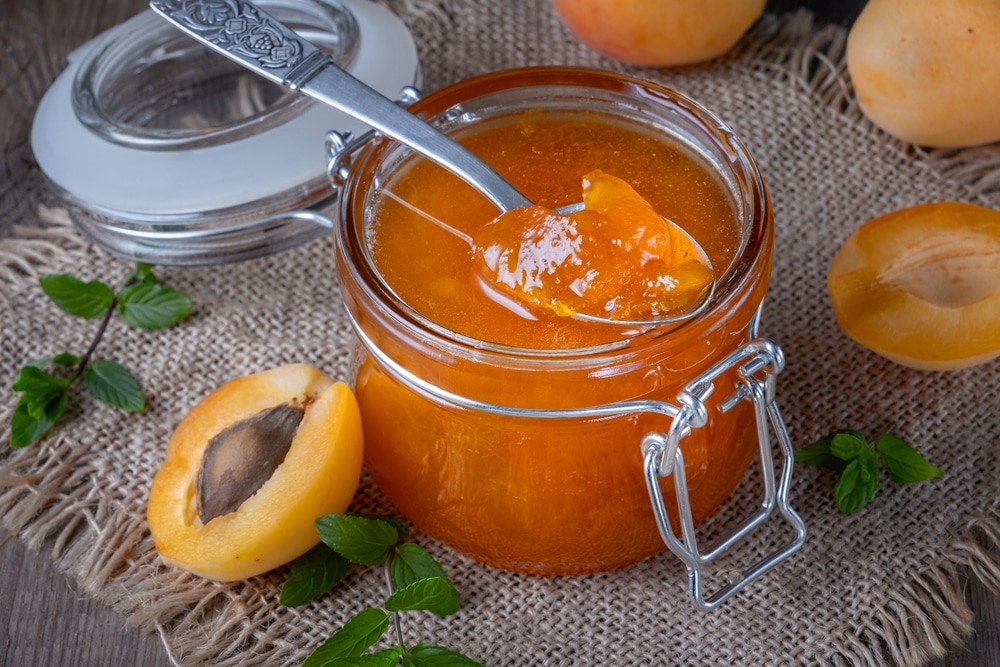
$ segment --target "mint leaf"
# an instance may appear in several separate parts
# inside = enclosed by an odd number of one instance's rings
[[[348,562],[343,556],[329,548],[326,544],[321,542],[296,560],[280,592],[279,603],[285,606],[297,606],[310,602],[330,591],[342,578],[346,571]]]
[[[390,523],[380,520],[342,514],[328,514],[316,520],[317,530],[323,542],[352,562],[370,566],[383,564],[388,557],[391,549],[399,540],[398,531]]]
[[[156,282],[146,281],[124,289],[119,296],[118,311],[123,321],[130,326],[146,329],[157,329],[175,324],[187,317],[191,309],[190,299],[180,291],[163,287]]]
[[[871,453],[871,449],[861,434],[843,431],[840,431],[833,435],[830,446],[830,451],[832,455],[841,460],[846,461],[850,461],[865,454],[865,452]]]
[[[483,667],[483,665],[455,651],[440,646],[425,644],[419,644],[410,648],[403,657],[403,667]]]
[[[109,404],[127,411],[141,411],[145,406],[145,399],[139,382],[123,367],[118,363],[107,360],[96,360],[89,365],[84,376],[84,381],[89,390],[99,399]]]
[[[69,386],[69,380],[54,376],[33,365],[28,365],[20,369],[18,376],[12,386],[13,390],[18,392],[39,393],[49,393],[63,390]]]
[[[301,667],[321,667],[327,665],[341,664],[340,659],[360,656],[383,635],[389,624],[390,616],[380,609],[369,608],[360,612],[316,649],[303,663]]]
[[[830,448],[832,434],[794,451],[794,461],[799,464],[832,469],[840,471],[845,465],[843,461],[832,455]]]
[[[38,359],[28,362],[28,365],[36,368],[43,369],[52,364],[67,367],[72,367],[79,363],[80,357],[68,353],[64,353],[55,356]]]
[[[52,396],[43,404],[42,409],[33,414],[30,405],[30,394],[23,395],[16,405],[15,410],[11,418],[11,447],[20,448],[30,445],[37,441],[50,431],[64,411],[68,403],[68,392],[64,390]]]
[[[422,547],[414,543],[405,543],[398,546],[390,564],[391,581],[395,589],[402,589],[419,580],[431,578],[442,578],[447,579],[447,575],[440,564]]]
[[[159,282],[155,275],[152,274],[152,265],[143,263],[138,263],[135,269],[129,272],[126,277],[124,283],[125,286],[130,286],[142,283],[157,283]]]
[[[421,579],[392,594],[385,602],[385,608],[390,612],[401,611],[426,610],[442,616],[451,614],[457,611],[460,606],[459,594],[449,580],[443,576],[433,578]]]
[[[39,281],[44,292],[61,310],[75,316],[90,319],[95,319],[105,314],[114,300],[114,293],[112,289],[101,281],[84,282],[72,276],[64,274],[42,276]]]
[[[397,516],[391,515],[359,515],[366,518],[379,520],[388,523],[396,529],[399,537],[401,539],[409,534],[409,525],[405,520]]]
[[[32,426],[29,430],[40,428],[51,418],[54,409],[51,405],[69,396],[67,390],[70,384],[70,380],[57,377],[30,365],[22,368],[12,387],[14,391],[23,392],[18,402],[18,406],[23,410],[21,418],[28,417],[39,422],[36,426]],[[21,421],[22,426],[28,422]]]
[[[929,462],[903,439],[892,434],[882,434],[877,438],[875,443],[876,449],[893,482],[900,484],[905,484],[940,477],[944,474],[940,469]]]
[[[848,463],[835,486],[834,493],[836,503],[842,514],[847,515],[853,514],[866,506],[874,496],[879,480],[877,458],[866,444],[862,453]]]
[[[363,655],[355,657],[339,658],[334,661],[326,664],[337,667],[392,667],[398,664],[403,652],[402,647],[396,647],[371,654]]]
[[[125,285],[117,297],[109,286],[100,281],[85,282],[66,274],[47,275],[38,280],[41,288],[57,307],[72,315],[90,319],[103,317],[94,337],[82,358],[68,353],[29,362],[14,381],[14,391],[23,392],[11,416],[11,447],[22,447],[37,441],[49,431],[64,411],[68,402],[68,388],[80,377],[97,398],[125,410],[138,411],[145,407],[145,399],[138,381],[121,365],[107,360],[90,361],[115,311],[111,307],[118,301],[117,311],[128,324],[145,328],[157,328],[172,324],[187,316],[191,308],[190,300],[181,292],[160,286],[149,264],[140,264],[127,275]],[[64,367],[59,373],[66,378],[46,372],[51,365]]]

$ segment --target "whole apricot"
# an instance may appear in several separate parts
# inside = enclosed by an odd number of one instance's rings
[[[691,64],[715,58],[731,49],[763,12],[766,0],[551,0],[553,7],[567,28],[582,42],[599,53],[629,64],[655,66],[673,66]]]
[[[345,511],[358,486],[362,462],[362,436],[360,414],[354,395],[343,382],[335,382],[315,368],[297,363],[229,381],[195,405],[176,428],[168,445],[165,461],[154,477],[147,506],[147,519],[157,550],[165,562],[214,580],[231,581],[260,574],[297,558],[319,542],[314,520],[325,514]]]
[[[896,210],[865,223],[839,248],[828,270],[828,286],[836,319],[845,333],[864,346],[902,365],[925,370],[950,370],[976,365],[1000,356],[1000,211],[958,202],[937,202]]]
[[[1000,3],[993,0],[869,0],[850,30],[847,44],[846,61],[861,110],[877,125],[889,133],[908,142],[929,147],[962,147],[994,142],[1000,139]]]

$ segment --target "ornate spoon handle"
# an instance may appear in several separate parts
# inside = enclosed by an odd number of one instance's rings
[[[352,116],[446,168],[477,189],[503,212],[530,204],[528,199],[474,154],[337,66],[326,54],[248,0],[150,0],[151,8],[194,38],[258,74],[292,89],[309,95]]]

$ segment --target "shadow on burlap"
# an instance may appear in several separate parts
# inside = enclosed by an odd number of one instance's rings
[[[898,207],[951,198],[1000,208],[1000,156],[995,148],[928,153],[891,139],[861,117],[843,66],[844,30],[815,27],[809,14],[764,18],[733,52],[711,64],[674,70],[632,69],[598,57],[574,42],[543,2],[494,3],[483,0],[400,1],[392,5],[409,23],[419,43],[427,90],[482,72],[523,65],[570,64],[623,71],[664,83],[696,98],[732,124],[755,156],[771,190],[776,216],[776,259],[761,332],[783,345],[788,365],[779,379],[779,402],[797,447],[835,428],[852,427],[871,434],[892,425],[947,472],[943,479],[902,488],[884,483],[870,509],[845,519],[831,505],[832,480],[813,469],[797,469],[791,497],[811,534],[800,553],[711,615],[691,611],[683,567],[666,553],[617,572],[566,578],[531,577],[496,571],[470,561],[421,534],[416,535],[441,560],[464,597],[462,610],[446,620],[418,614],[404,624],[406,641],[446,644],[490,665],[715,664],[746,665],[919,665],[942,654],[972,628],[959,580],[968,573],[1000,592],[1000,423],[997,363],[952,373],[917,372],[894,365],[848,341],[833,320],[825,288],[825,270],[838,245],[863,221]],[[374,571],[351,571],[339,593],[299,609],[276,605],[284,570],[235,584],[215,584],[166,567],[157,558],[144,519],[146,493],[172,429],[195,402],[229,378],[285,363],[311,362],[336,377],[346,377],[351,334],[338,299],[331,241],[324,239],[274,257],[223,267],[159,270],[165,281],[190,293],[196,306],[191,318],[175,328],[151,334],[112,326],[101,351],[137,372],[150,402],[143,414],[125,415],[77,395],[63,424],[41,444],[22,451],[8,450],[9,429],[0,434],[0,511],[4,526],[30,545],[49,544],[56,559],[91,595],[105,601],[142,629],[159,631],[178,665],[294,665],[351,615],[384,599],[382,576]],[[34,277],[52,270],[115,282],[131,267],[81,241],[46,188],[29,154],[28,133],[36,102],[64,64],[67,51],[142,8],[141,3],[7,3],[0,29],[8,57],[0,60],[5,176],[0,187],[1,375],[0,417],[6,426],[14,401],[9,382],[24,360],[86,347],[91,331],[69,323],[41,294]],[[392,511],[376,488],[365,479],[353,510]],[[745,487],[712,522],[726,525],[755,492]],[[751,553],[786,539],[780,526],[764,525]]]

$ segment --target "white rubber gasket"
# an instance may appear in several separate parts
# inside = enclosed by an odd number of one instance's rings
[[[363,133],[369,127],[349,116],[317,101],[288,121],[254,135],[223,144],[183,150],[141,150],[107,141],[83,125],[73,111],[71,97],[74,78],[84,56],[104,34],[71,54],[69,64],[45,94],[34,119],[31,138],[35,157],[44,174],[60,189],[89,208],[121,217],[196,214],[234,207],[296,191],[326,174],[324,136],[329,131]],[[404,87],[419,84],[419,68],[415,43],[405,24],[385,7],[368,0],[341,0],[358,24],[360,46],[347,71],[393,100]]]

